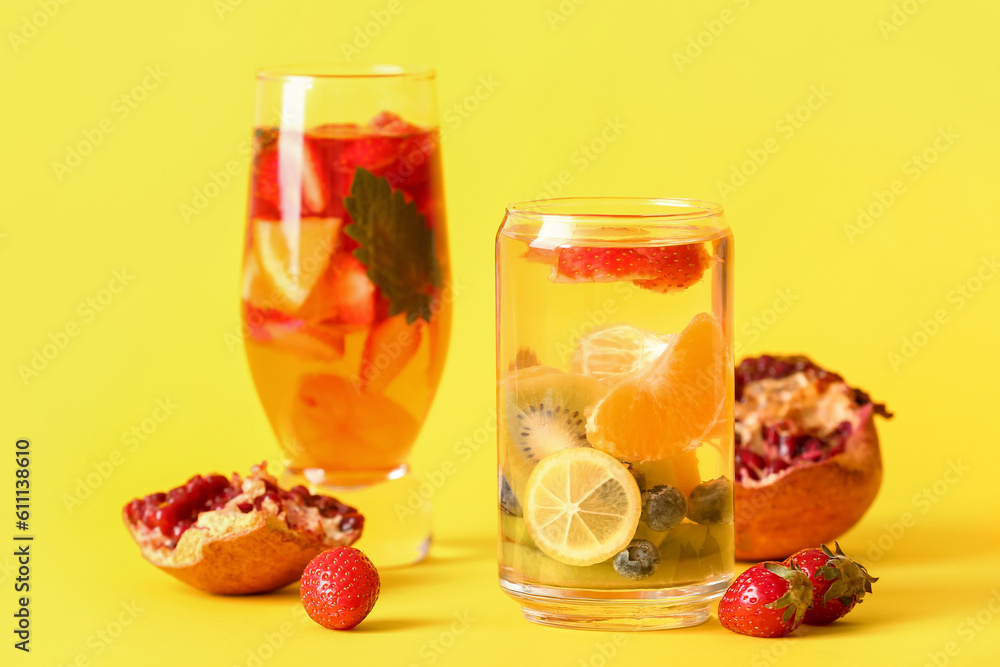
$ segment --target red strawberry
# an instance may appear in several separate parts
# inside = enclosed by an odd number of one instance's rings
[[[567,247],[557,250],[556,265],[550,279],[560,282],[607,282],[630,280],[639,287],[665,293],[682,290],[698,282],[709,264],[710,258],[702,243],[669,246],[647,247]]]
[[[331,285],[332,297],[337,305],[336,322],[350,326],[367,326],[373,319],[375,307],[375,287],[367,276],[365,267],[349,252],[336,252],[330,260]]]
[[[608,282],[656,277],[651,271],[647,257],[637,248],[613,247],[566,247],[558,250],[555,269],[552,279],[561,282]]]
[[[808,548],[795,553],[784,561],[786,565],[798,567],[809,575],[813,588],[813,606],[805,613],[804,622],[810,625],[826,625],[846,615],[866,594],[872,592],[871,584],[878,580],[869,575],[865,567],[846,556],[836,542],[834,553],[825,544],[818,548]]]
[[[387,135],[402,135],[415,134],[421,132],[421,128],[404,120],[400,116],[388,111],[381,111],[372,118],[369,122],[369,127]]]
[[[422,326],[420,319],[411,325],[407,323],[407,315],[403,313],[379,322],[372,327],[365,342],[360,371],[361,388],[368,393],[379,393],[401,372],[420,347]]]
[[[245,320],[249,335],[256,340],[265,341],[273,340],[275,336],[274,331],[276,327],[286,326],[295,321],[293,317],[275,309],[255,306],[248,301],[242,303],[245,313]]]
[[[792,632],[802,624],[805,612],[812,603],[812,587],[808,575],[801,570],[773,561],[769,561],[752,566],[737,578],[724,595],[719,605],[718,614],[721,625],[736,633],[760,637],[782,637]]]
[[[290,204],[287,198],[282,198],[282,187],[301,187],[301,194],[299,215],[303,217],[323,215],[327,202],[327,189],[322,176],[319,155],[312,142],[301,139],[299,143],[289,139],[287,145],[280,138],[267,145],[257,157],[254,190],[255,201],[254,216],[270,219],[292,214],[286,209]]]
[[[305,569],[300,584],[300,595],[306,611],[313,620],[327,628],[344,630],[354,628],[369,614],[377,601],[380,589],[379,575],[375,567],[365,554],[355,548],[342,546],[327,550],[315,557]]]
[[[639,249],[649,257],[650,266],[656,277],[646,280],[633,280],[634,284],[640,287],[662,293],[681,291],[700,281],[710,262],[710,258],[702,243],[663,247]]]
[[[315,321],[322,321],[328,324],[342,325],[349,330],[355,330],[370,325],[375,314],[376,288],[367,277],[365,267],[349,252],[338,249],[330,258],[328,267],[303,304],[295,313],[300,317]]]

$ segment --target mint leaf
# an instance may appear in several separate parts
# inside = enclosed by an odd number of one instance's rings
[[[434,235],[414,203],[406,201],[401,191],[394,191],[385,177],[377,177],[365,169],[357,167],[350,195],[344,198],[344,204],[353,221],[344,229],[347,235],[361,244],[352,254],[367,267],[367,276],[390,302],[389,316],[405,312],[410,325],[420,317],[429,323],[431,316],[431,289],[439,286],[440,270],[434,251]]]

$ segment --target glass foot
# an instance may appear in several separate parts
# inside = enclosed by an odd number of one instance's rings
[[[429,551],[432,536],[431,502],[419,494],[420,481],[407,467],[388,479],[368,486],[340,487],[322,483],[312,483],[317,479],[312,470],[297,470],[287,467],[279,478],[283,487],[288,489],[300,483],[308,487],[311,492],[334,496],[339,500],[358,509],[365,517],[363,534],[355,546],[364,552],[378,568],[410,565],[423,560]]]
[[[712,604],[724,594],[733,578],[729,577],[722,580],[689,587],[659,591],[644,591],[635,597],[627,597],[628,591],[592,591],[554,588],[514,582],[501,578],[500,587],[521,605],[523,617],[532,622],[556,627],[621,631],[660,630],[694,626],[706,622],[710,616]]]

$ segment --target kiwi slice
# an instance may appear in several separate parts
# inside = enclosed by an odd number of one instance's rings
[[[596,404],[605,392],[604,386],[593,377],[559,372],[548,372],[535,375],[518,375],[508,381],[506,408],[506,422],[509,445],[508,457],[519,464],[516,468],[532,467],[543,458],[559,450],[587,445],[586,432],[586,409]]]

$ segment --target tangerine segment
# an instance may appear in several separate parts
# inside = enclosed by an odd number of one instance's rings
[[[568,565],[587,566],[606,561],[628,545],[636,531],[641,513],[641,495],[634,478],[620,461],[604,453],[588,447],[561,450],[541,460],[528,478],[523,506],[525,523],[530,535],[541,551],[553,559]]]
[[[582,339],[571,360],[571,372],[593,377],[606,382],[613,383],[628,373],[638,372],[656,360],[669,345],[674,336],[662,337],[650,332],[625,324],[617,324],[598,329],[585,335]]]
[[[618,458],[634,462],[648,461],[670,457],[694,449],[709,433],[724,406],[728,372],[726,347],[722,330],[714,315],[699,312],[666,350],[647,368],[621,381],[595,408],[587,423],[588,438],[593,446]]]
[[[399,404],[383,396],[362,393],[348,378],[331,375],[304,375],[291,414],[291,425],[297,451],[291,452],[296,463],[302,467],[321,467],[330,474],[372,472],[391,470],[404,463],[419,430],[419,422]]]
[[[289,313],[302,306],[313,287],[327,268],[341,222],[340,218],[304,218],[294,224],[255,220],[253,230],[254,252],[263,274],[273,288],[276,299],[281,301],[278,308]]]

